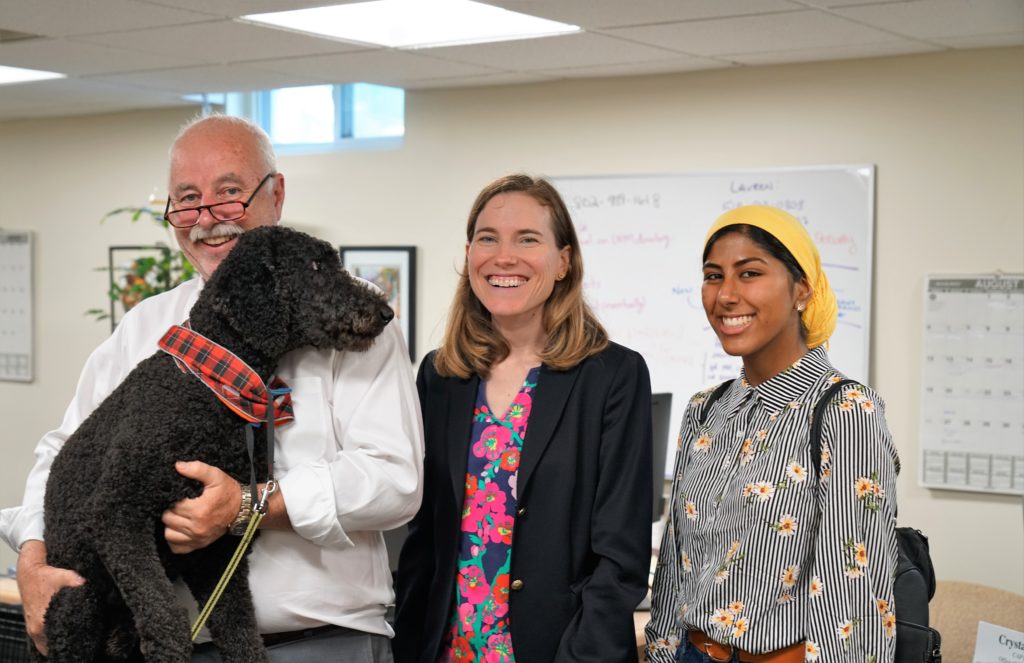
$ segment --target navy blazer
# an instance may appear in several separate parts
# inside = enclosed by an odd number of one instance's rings
[[[566,372],[543,367],[536,387],[517,478],[518,507],[513,534],[510,592],[510,630],[517,663],[637,662],[633,610],[646,593],[651,558],[652,460],[650,382],[648,369],[640,354],[614,343]],[[426,447],[423,502],[402,549],[397,577],[397,611],[393,647],[396,663],[437,663],[454,604],[462,509],[473,412],[480,379],[443,378],[434,371],[432,352],[421,364],[417,380],[424,420]]]

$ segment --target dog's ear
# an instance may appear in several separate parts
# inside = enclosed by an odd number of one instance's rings
[[[208,307],[217,320],[206,323],[216,325],[227,324],[229,336],[241,339],[244,343],[269,357],[277,357],[284,351],[288,329],[288,303],[281,301],[275,270],[278,245],[281,240],[279,228],[269,227],[249,230],[238,240],[238,244],[218,267],[204,288],[209,290]]]

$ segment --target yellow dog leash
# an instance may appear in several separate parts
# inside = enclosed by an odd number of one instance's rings
[[[265,487],[259,505],[254,510],[253,515],[236,549],[225,570],[207,601],[194,622],[191,632],[191,640],[194,641],[200,632],[237,568],[265,515],[267,498],[276,490],[276,483],[272,479]]]

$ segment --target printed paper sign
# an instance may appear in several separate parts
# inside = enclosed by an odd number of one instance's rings
[[[973,663],[1024,663],[1024,632],[1017,631],[981,621],[979,622]]]

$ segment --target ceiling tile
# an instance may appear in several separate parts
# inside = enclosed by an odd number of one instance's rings
[[[246,91],[314,84],[323,82],[318,78],[278,72],[246,65],[224,65],[202,66],[94,76],[87,80],[92,80],[126,84],[157,90],[172,91],[181,94]]]
[[[793,0],[807,6],[825,8],[831,8],[847,6],[870,5],[874,5],[890,3],[903,3],[917,0]]]
[[[136,104],[151,101],[173,102],[183,106],[186,102],[176,93],[156,92],[143,88],[91,80],[73,79],[57,79],[24,84],[0,86],[5,107],[8,101],[15,101],[22,104],[46,105],[101,104]]]
[[[764,65],[849,59],[854,59],[898,55],[904,55],[938,51],[942,48],[925,43],[908,40],[894,44],[890,42],[883,44],[870,44],[830,47],[784,51],[775,51],[760,53],[749,53],[733,55],[729,57],[740,65]]]
[[[20,105],[4,103],[0,105],[0,121],[43,118],[108,113],[159,108],[180,107],[184,105],[180,99],[174,102],[164,102],[152,99],[146,99],[136,102],[108,102],[86,103],[69,102],[65,103],[44,103]]]
[[[917,0],[912,2],[837,8],[833,10],[840,15],[904,35],[924,39],[1013,32],[1024,33],[1024,2],[1020,0]]]
[[[610,27],[629,26],[712,18],[728,16],[762,14],[794,10],[802,7],[787,0],[686,0],[648,0],[644,2],[616,0],[522,0],[487,0],[487,4],[498,6],[514,11],[595,29]]]
[[[522,71],[555,67],[578,67],[627,62],[636,62],[666,59],[673,54],[663,49],[608,36],[584,32],[536,39],[425,49],[420,52],[441,58],[500,69]]]
[[[279,72],[310,77],[333,83],[364,82],[391,85],[413,84],[417,81],[435,78],[487,75],[495,72],[485,67],[434,58],[403,51],[379,50],[344,54],[286,59],[272,62],[261,62],[259,67]]]
[[[421,80],[409,83],[406,87],[413,90],[426,89],[507,85],[547,82],[560,79],[556,76],[533,73],[529,74],[502,72],[495,72],[484,75],[445,77]]]
[[[229,20],[220,20],[213,22],[113,33],[83,37],[78,40],[132,50],[149,52],[170,57],[188,54],[193,60],[213,64],[364,50],[366,46],[306,35]]]
[[[156,68],[164,68],[195,64],[194,60],[183,57],[169,57],[146,52],[133,52],[65,39],[34,39],[0,44],[0,64],[52,71],[73,75],[134,71]]]
[[[810,10],[782,14],[709,20],[609,30],[609,33],[691,54],[709,56],[724,56],[732,54],[834,47],[867,43],[895,42],[900,38],[892,35],[817,11]]]
[[[958,49],[965,49],[1020,46],[1024,45],[1024,33],[1015,32],[989,35],[974,35],[958,37],[946,37],[929,39],[931,42]]]
[[[364,2],[367,0],[214,0],[147,0],[154,3],[165,6],[217,15],[224,17],[231,17],[251,14],[284,11],[314,7]]]
[[[0,16],[0,27],[52,37],[116,31],[187,23],[208,20],[213,17],[208,13],[199,11],[188,11],[129,0],[47,0],[2,0],[3,10]]]
[[[734,66],[732,63],[703,58],[682,56],[676,58],[653,61],[621,63],[582,67],[543,69],[542,73],[562,76],[566,78],[581,78],[604,77],[650,75],[716,69]]]

